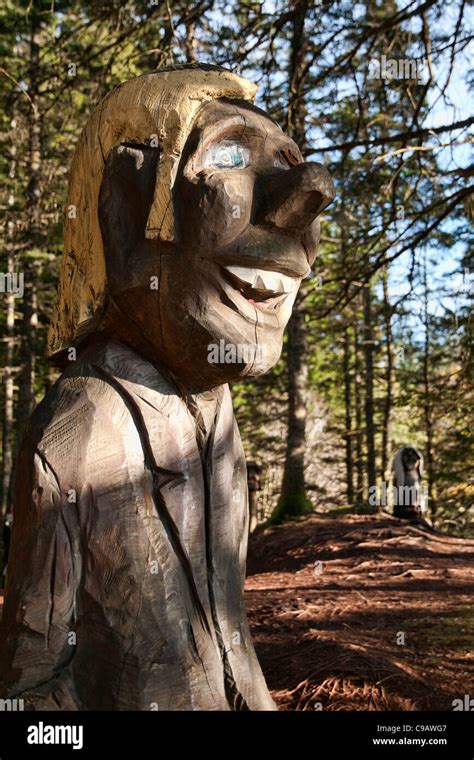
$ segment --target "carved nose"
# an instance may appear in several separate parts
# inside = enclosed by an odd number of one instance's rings
[[[261,203],[259,204],[256,223],[267,223],[284,230],[293,231],[301,233],[312,223],[333,200],[335,196],[335,188],[329,173],[323,165],[315,162],[307,162],[295,166],[284,172],[262,178],[260,192]]]

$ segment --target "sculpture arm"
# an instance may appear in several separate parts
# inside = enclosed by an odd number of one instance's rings
[[[68,503],[68,494],[62,491],[58,476],[42,451],[29,445],[30,435],[25,435],[20,455],[17,480],[12,541],[7,576],[6,593],[0,639],[0,698],[23,696],[27,704],[46,698],[46,706],[56,708],[60,701],[53,693],[57,688],[57,676],[73,657],[74,651],[75,597],[80,575],[76,503]]]

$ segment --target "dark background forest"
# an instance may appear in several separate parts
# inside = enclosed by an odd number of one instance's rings
[[[429,520],[441,531],[467,536],[474,501],[472,411],[472,300],[474,281],[472,253],[473,177],[470,148],[474,118],[469,108],[472,7],[464,0],[365,1],[339,0],[268,2],[205,0],[198,2],[107,0],[80,2],[7,0],[0,11],[2,128],[2,302],[1,314],[2,514],[10,508],[19,440],[29,414],[58,376],[43,356],[61,258],[68,169],[79,135],[93,106],[118,83],[161,66],[189,61],[214,62],[259,83],[257,102],[294,138],[307,158],[326,164],[334,179],[338,197],[323,216],[321,248],[312,274],[304,283],[288,328],[281,361],[268,376],[233,386],[234,403],[247,457],[262,467],[258,518],[275,522],[314,510],[377,511],[369,490],[389,480],[393,452],[409,441],[424,453]]]

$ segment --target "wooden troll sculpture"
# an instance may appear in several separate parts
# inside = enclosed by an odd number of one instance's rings
[[[280,357],[283,335],[300,284],[314,260],[319,236],[318,216],[334,197],[333,183],[323,165],[303,162],[299,150],[268,115],[251,104],[257,88],[250,82],[216,66],[190,65],[159,70],[126,82],[112,92],[94,111],[80,139],[71,168],[64,255],[56,310],[49,335],[49,354],[65,371],[31,417],[22,445],[15,505],[15,518],[1,638],[0,698],[22,696],[28,709],[125,710],[275,710],[253,648],[243,601],[248,524],[246,465],[226,382],[267,372]]]
[[[393,474],[394,516],[407,519],[418,519],[422,515],[424,504],[422,488],[422,482],[424,467],[423,455],[414,446],[406,445],[399,449],[394,457],[392,467]]]

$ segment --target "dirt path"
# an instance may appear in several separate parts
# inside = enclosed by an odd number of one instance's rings
[[[474,609],[472,605],[474,585],[474,542],[429,533],[388,516],[319,516],[315,515],[272,529],[251,538],[246,587],[246,602],[257,651],[267,682],[280,709],[301,710],[453,710],[453,700],[474,695]]]

